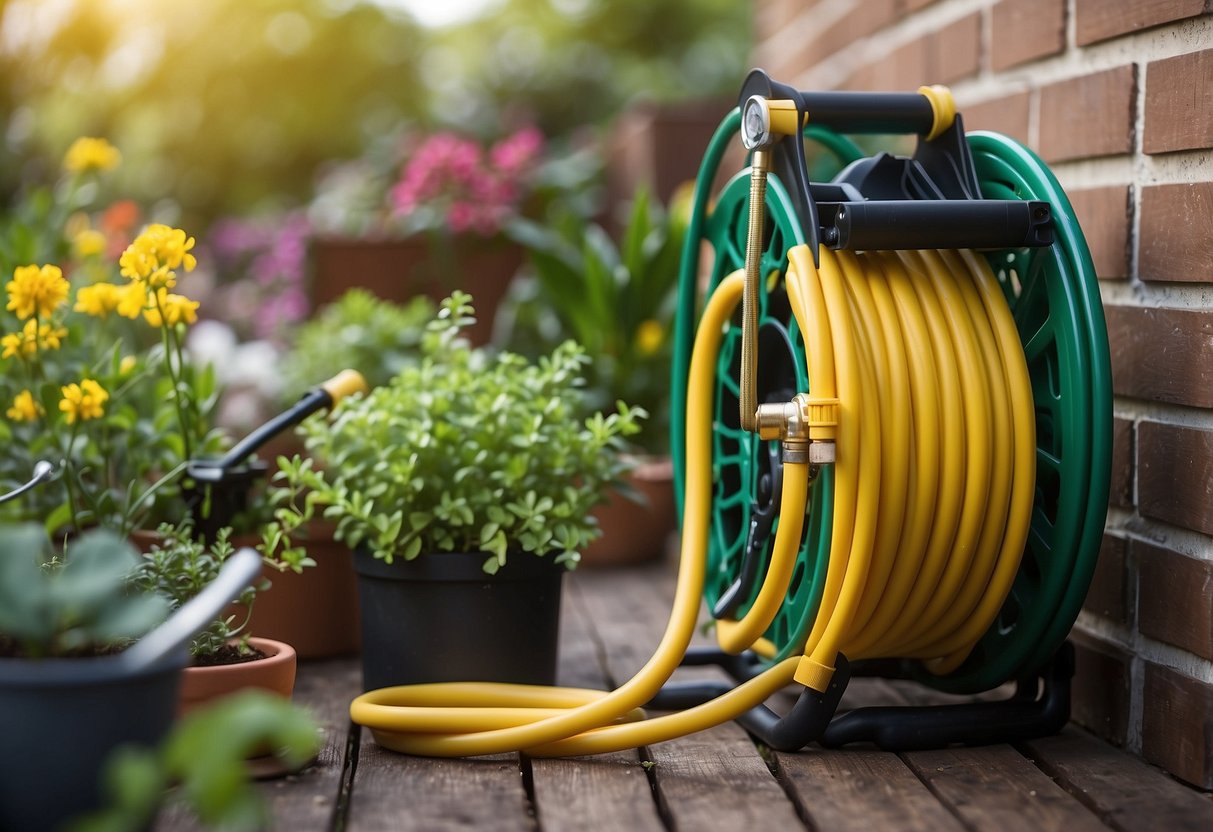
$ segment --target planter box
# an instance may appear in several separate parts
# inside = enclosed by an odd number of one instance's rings
[[[402,303],[421,294],[439,301],[458,288],[473,295],[477,321],[466,332],[473,344],[482,345],[490,340],[496,311],[524,257],[518,246],[499,241],[474,238],[456,238],[448,250],[441,249],[423,237],[403,239],[359,239],[323,237],[313,240],[311,248],[311,299],[314,310],[334,301],[350,288],[360,287],[385,300]]]

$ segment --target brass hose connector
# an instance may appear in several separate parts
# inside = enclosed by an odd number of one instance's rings
[[[837,424],[839,403],[835,398],[827,399],[815,398],[800,392],[789,402],[761,404],[756,411],[756,430],[761,440],[781,440],[784,462],[817,464],[832,464],[836,459],[834,437]]]
[[[763,234],[765,223],[765,201],[767,174],[770,168],[770,154],[766,148],[753,150],[743,295],[742,300],[742,338],[739,407],[740,424],[743,430],[753,433],[757,428],[756,414],[758,409],[755,389],[757,376],[757,337],[759,306],[758,302]]]

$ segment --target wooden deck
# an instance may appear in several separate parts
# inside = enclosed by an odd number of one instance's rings
[[[357,659],[302,664],[295,699],[311,708],[326,728],[326,744],[316,765],[297,776],[262,784],[278,829],[299,832],[314,830],[490,829],[495,830],[864,830],[1097,830],[1213,830],[1213,797],[1187,788],[1155,768],[1071,726],[1057,736],[1024,744],[897,754],[873,750],[828,751],[817,748],[787,755],[760,748],[735,723],[636,751],[591,758],[547,760],[508,755],[470,760],[412,758],[380,749],[366,731],[348,725],[348,701],[360,691]],[[619,571],[577,572],[567,578],[562,633],[561,683],[610,688],[627,679],[648,658],[663,629],[674,587],[668,569],[652,567]],[[858,679],[852,685],[843,707],[920,701],[925,693],[912,684]],[[160,829],[182,829],[181,817],[162,816]]]

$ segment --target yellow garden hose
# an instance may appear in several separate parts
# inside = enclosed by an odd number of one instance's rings
[[[813,398],[839,399],[831,541],[824,590],[802,657],[786,659],[707,704],[648,720],[639,709],[656,694],[682,660],[693,632],[703,588],[710,514],[713,381],[723,334],[742,294],[742,273],[727,276],[710,296],[696,334],[688,381],[686,489],[680,568],[670,620],[652,659],[615,692],[488,683],[444,683],[386,688],[361,695],[350,705],[353,721],[371,727],[378,743],[398,751],[433,756],[471,756],[519,750],[546,756],[598,753],[666,741],[735,718],[793,681],[822,692],[831,680],[834,657],[915,657],[940,674],[957,667],[989,626],[1010,588],[1027,533],[1034,484],[1035,442],[1031,390],[1024,358],[1008,308],[985,261],[967,252],[849,253],[820,249],[818,269],[807,246],[790,250],[786,292],[804,339]],[[779,610],[795,567],[809,492],[808,465],[785,461],[780,517],[764,582],[748,612],[738,621],[718,621],[717,638],[726,651],[772,653],[762,634]]]
[[[715,363],[725,325],[740,300],[743,279],[740,271],[724,280],[710,299],[696,337],[688,399],[688,475],[680,567],[669,624],[652,658],[633,678],[613,692],[490,683],[440,683],[379,689],[356,697],[349,710],[353,721],[371,728],[378,744],[398,751],[429,756],[472,756],[519,750],[538,755],[561,756],[604,752],[660,742],[728,721],[761,703],[791,681],[797,659],[785,660],[727,694],[701,706],[647,721],[614,724],[639,717],[637,709],[652,698],[680,664],[694,630],[704,582],[704,557],[709,521],[711,473],[711,416]],[[784,477],[807,481],[806,465],[790,465]],[[796,534],[792,549],[799,543],[799,527],[789,522],[775,536]],[[799,515],[803,515],[805,501],[800,497]]]

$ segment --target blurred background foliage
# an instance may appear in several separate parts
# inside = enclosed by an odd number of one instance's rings
[[[0,0],[0,192],[16,200],[31,183],[52,180],[66,148],[77,135],[105,136],[122,150],[124,162],[115,175],[115,190],[151,206],[161,218],[202,229],[218,216],[289,207],[308,200],[316,175],[328,161],[358,156],[378,138],[409,128],[455,127],[464,132],[496,137],[523,123],[534,123],[551,138],[604,124],[623,107],[638,100],[677,101],[733,93],[744,73],[752,9],[736,0],[233,0],[186,3],[160,0]],[[441,9],[464,18],[442,24],[432,13]]]

